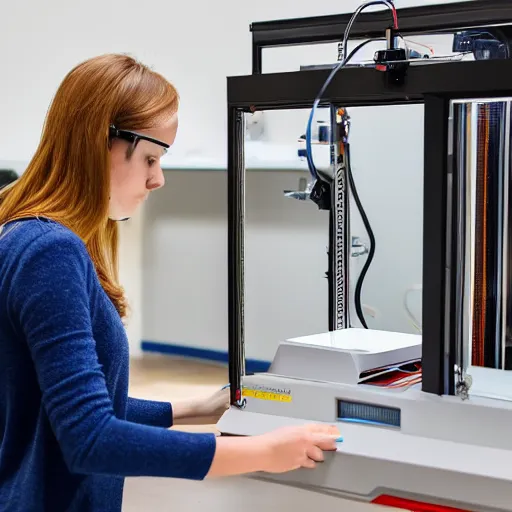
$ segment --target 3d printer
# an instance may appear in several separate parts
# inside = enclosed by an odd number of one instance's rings
[[[512,250],[509,219],[512,107],[512,4],[506,0],[484,0],[396,10],[390,1],[367,1],[352,15],[268,22],[253,25],[253,74],[228,79],[229,293],[229,369],[232,406],[217,425],[224,435],[255,435],[283,425],[320,421],[339,423],[345,437],[336,454],[318,470],[265,478],[346,498],[415,510],[511,511],[512,472],[510,468],[512,408],[512,382],[508,340],[511,336],[510,269]],[[247,375],[244,368],[244,189],[243,114],[248,111],[312,107],[306,134],[308,166],[311,174],[309,199],[330,212],[329,275],[329,326],[319,335],[283,340],[267,373]],[[423,335],[419,336],[352,328],[348,305],[348,253],[350,246],[347,210],[348,198],[356,192],[350,174],[349,107],[423,103],[424,109]],[[261,74],[263,47],[320,42],[338,42],[343,33],[339,61],[331,66],[285,73]],[[469,61],[428,58],[411,52],[400,41],[406,35],[452,33],[454,50],[473,56]],[[314,110],[321,105],[331,111],[331,173],[319,173],[311,157],[311,125]],[[350,66],[351,58],[369,39],[385,41],[372,62]],[[350,55],[347,50],[349,37],[364,40]],[[362,14],[366,6],[384,4],[388,10]],[[401,379],[382,379],[391,372],[402,372]]]

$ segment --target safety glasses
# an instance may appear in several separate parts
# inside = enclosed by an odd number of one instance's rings
[[[140,140],[148,141],[157,145],[164,148],[166,153],[170,145],[160,140],[134,131],[128,130],[119,129],[112,124],[109,129],[109,138],[116,138],[124,140],[132,144],[132,149],[134,150]]]

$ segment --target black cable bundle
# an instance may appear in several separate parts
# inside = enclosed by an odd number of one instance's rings
[[[355,289],[355,305],[357,314],[360,321],[364,328],[368,329],[363,313],[361,295],[363,283],[367,273],[375,254],[376,240],[370,223],[360,199],[354,180],[351,167],[350,152],[349,144],[345,144],[346,158],[346,166],[350,189],[353,196],[367,232],[370,240],[370,246],[367,259],[358,278]]]

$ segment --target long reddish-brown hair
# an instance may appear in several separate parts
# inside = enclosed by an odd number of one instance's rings
[[[109,219],[110,174],[109,127],[112,123],[120,129],[138,130],[149,129],[177,111],[179,99],[176,89],[164,77],[127,55],[109,54],[89,59],[72,69],[64,79],[57,91],[47,114],[39,146],[27,169],[17,181],[0,192],[0,225],[16,219],[36,216],[49,218],[64,225],[73,231],[83,240],[94,263],[100,282],[122,317],[126,316],[127,306],[118,275],[118,223]]]

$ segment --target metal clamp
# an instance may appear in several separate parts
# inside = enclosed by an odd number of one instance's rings
[[[462,368],[455,364],[455,372],[457,377],[456,388],[456,395],[460,397],[463,400],[469,400],[469,391],[472,385],[473,380],[470,374],[464,373]]]
[[[351,247],[354,248],[359,248],[362,250],[356,251],[352,251],[351,254],[352,257],[359,257],[369,253],[369,249],[367,245],[362,241],[360,237],[356,237],[352,236]]]

